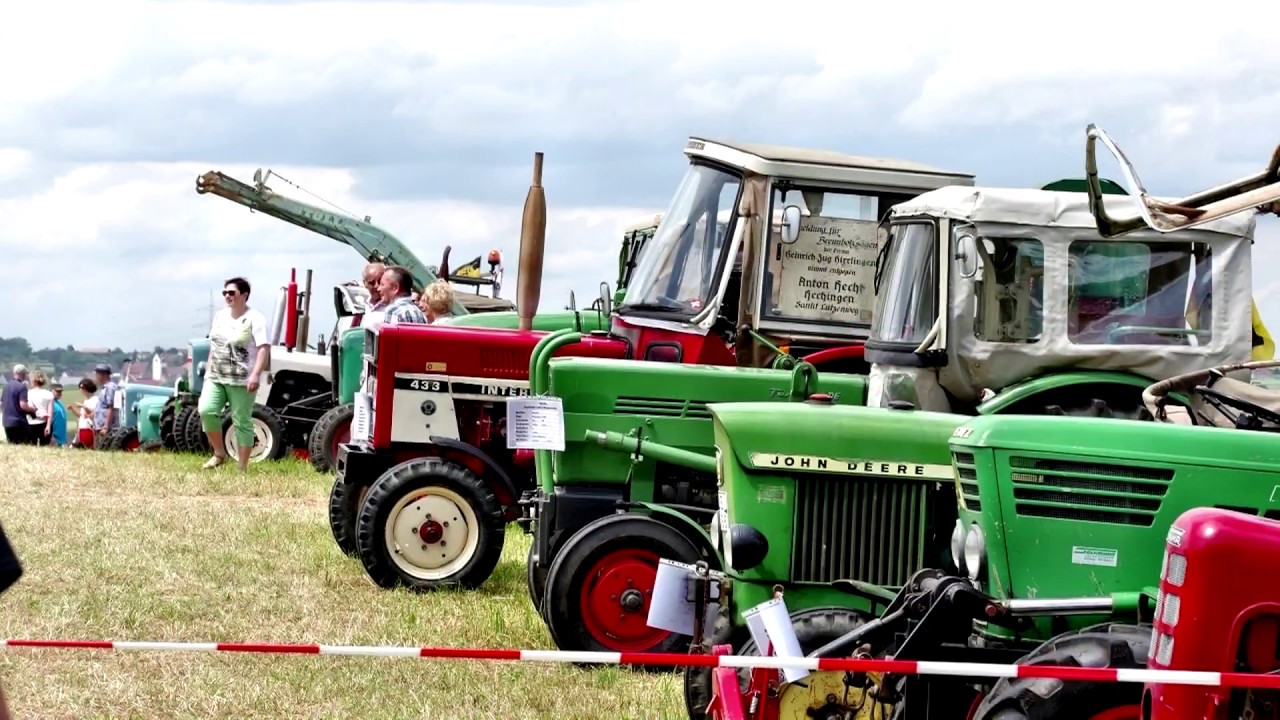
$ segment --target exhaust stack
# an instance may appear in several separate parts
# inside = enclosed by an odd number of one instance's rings
[[[539,303],[545,246],[546,206],[542,178],[543,152],[536,152],[534,156],[533,178],[525,202],[522,220],[518,283],[517,290],[517,307],[520,330],[529,331]]]

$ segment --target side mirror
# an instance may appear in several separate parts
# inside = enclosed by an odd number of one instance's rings
[[[796,242],[799,235],[801,224],[801,212],[799,207],[795,205],[789,205],[784,208],[782,215],[781,230],[781,242],[784,244],[792,244]]]
[[[601,312],[606,317],[612,316],[612,295],[608,282],[601,281],[599,288],[600,295],[599,299]]]
[[[576,299],[574,291],[570,290],[570,296],[569,303],[565,309],[576,312]]]
[[[968,233],[957,236],[955,257],[960,276],[967,279],[973,277],[977,274],[979,261],[977,245],[974,236]]]

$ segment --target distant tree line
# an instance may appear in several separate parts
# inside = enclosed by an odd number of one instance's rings
[[[72,344],[59,348],[46,348],[35,350],[25,338],[19,337],[5,338],[0,336],[0,368],[7,369],[18,363],[34,366],[44,364],[52,365],[58,371],[72,371],[81,370],[102,362],[108,362],[114,370],[119,371],[125,361],[131,359],[136,352],[146,352],[148,359],[153,352],[163,355],[172,355],[183,351],[176,347],[164,348],[157,346],[151,351],[126,351],[118,347],[112,348],[107,353],[87,353],[76,350]]]

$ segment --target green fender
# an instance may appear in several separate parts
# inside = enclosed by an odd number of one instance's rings
[[[635,503],[650,512],[654,518],[669,525],[686,536],[693,542],[703,548],[709,557],[709,564],[713,570],[722,570],[724,566],[723,556],[715,547],[709,532],[703,527],[682,512],[658,503],[648,502]]]
[[[1047,393],[1067,386],[1108,384],[1129,386],[1140,392],[1156,382],[1132,373],[1099,371],[1078,371],[1074,372],[1061,372],[1022,381],[1006,387],[994,397],[977,406],[977,415],[999,414],[1009,407],[1036,395]],[[1186,405],[1190,405],[1190,400],[1184,393],[1173,393],[1169,396]]]

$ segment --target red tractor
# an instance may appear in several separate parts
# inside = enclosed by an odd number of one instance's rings
[[[1180,515],[1168,532],[1148,664],[1149,669],[1267,674],[1280,672],[1280,564],[1280,521],[1220,508],[1196,508]],[[1275,720],[1280,717],[1280,691],[1268,689],[1159,684],[1147,684],[1141,706],[1141,720]]]

